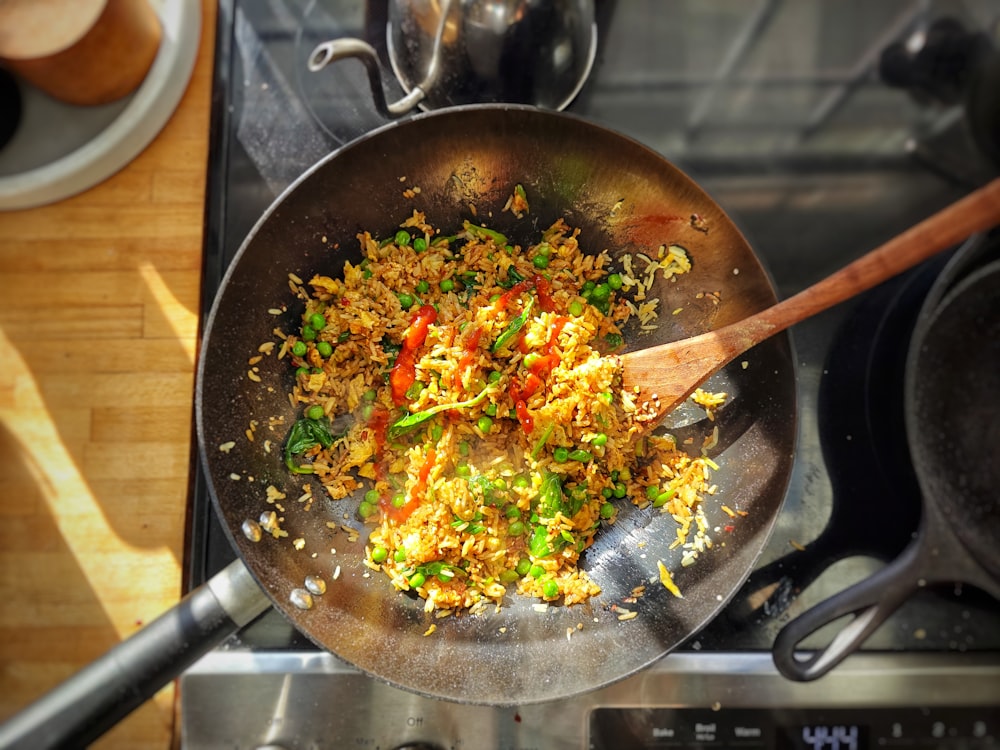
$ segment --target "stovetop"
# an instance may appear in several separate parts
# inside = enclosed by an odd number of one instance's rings
[[[667,156],[700,183],[741,227],[769,270],[780,298],[795,293],[953,200],[993,174],[963,131],[961,107],[943,105],[884,84],[876,73],[880,54],[892,41],[910,38],[938,14],[951,13],[971,29],[992,29],[991,3],[801,3],[654,2],[597,0],[598,52],[591,76],[568,111],[630,135]],[[746,585],[719,617],[682,646],[675,665],[703,692],[672,692],[672,705],[710,705],[711,677],[694,677],[742,654],[747,672],[772,686],[772,697],[789,705],[823,694],[809,687],[777,683],[766,652],[786,621],[876,570],[909,543],[919,524],[920,497],[903,439],[903,356],[919,303],[947,256],[942,257],[795,327],[790,334],[795,354],[799,425],[794,472],[772,537]],[[203,308],[207,312],[226,267],[257,218],[291,181],[325,154],[386,121],[375,110],[361,66],[349,60],[310,74],[305,63],[315,43],[337,37],[365,37],[385,58],[385,4],[339,0],[221,0],[219,15],[207,208]],[[887,655],[905,667],[914,656],[927,655],[935,665],[1000,664],[1000,604],[971,586],[923,589],[883,625],[843,669],[887,669],[885,661],[863,661]],[[334,666],[276,612],[270,612],[235,636],[214,657],[222,674],[246,673],[227,659],[247,653],[260,656],[256,669],[272,674],[345,672],[352,679],[369,679]],[[190,585],[199,584],[236,557],[215,517],[202,475],[197,474],[192,495],[189,564]],[[854,693],[855,700],[870,707],[910,693],[896,682],[887,696]],[[387,71],[384,81],[390,100],[404,93]],[[841,701],[851,704],[851,682],[830,676],[844,691]],[[367,701],[389,687],[361,684]]]

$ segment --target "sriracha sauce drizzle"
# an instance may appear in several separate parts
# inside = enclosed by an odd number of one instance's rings
[[[436,321],[437,313],[431,305],[424,305],[416,312],[404,334],[402,347],[391,370],[389,380],[393,401],[398,407],[406,404],[406,393],[415,380],[416,351],[422,346],[426,338],[430,324]]]

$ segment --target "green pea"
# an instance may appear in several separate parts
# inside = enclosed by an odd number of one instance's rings
[[[466,441],[459,441],[459,454],[464,457],[469,455],[470,451],[470,444]]]
[[[292,354],[297,357],[303,357],[306,355],[308,348],[304,341],[296,341],[293,345],[291,349]]]
[[[604,487],[601,491],[601,496],[606,499],[610,499],[613,495],[613,489],[610,487]]]
[[[551,579],[544,582],[542,588],[543,597],[548,599],[557,597],[559,593],[559,588],[556,581]]]
[[[409,310],[413,306],[414,302],[414,298],[411,294],[407,293],[398,293],[397,297],[403,310]]]
[[[513,486],[517,488],[526,488],[530,487],[531,482],[527,476],[523,475],[519,475],[514,478],[513,482]]]
[[[423,237],[418,237],[413,240],[413,247],[415,251],[419,253],[425,251],[427,248],[427,240]]]
[[[508,486],[506,481],[501,477],[499,477],[493,481],[493,487],[497,490],[501,491],[505,491]]]
[[[315,329],[309,325],[303,325],[301,332],[301,338],[306,341],[310,341],[315,340],[317,334]]]
[[[541,566],[536,564],[532,564],[529,570],[528,574],[537,579],[541,577],[545,573],[545,569]]]
[[[577,317],[581,316],[583,314],[584,310],[583,304],[578,300],[574,300],[570,302],[568,308],[569,312],[572,316]]]
[[[377,563],[381,563],[385,561],[388,557],[388,550],[381,546],[376,546],[371,553],[371,558],[373,562]]]
[[[505,515],[507,519],[514,520],[519,520],[521,517],[521,512],[519,508],[515,505],[509,505],[505,510]]]
[[[595,282],[591,280],[587,280],[581,287],[581,292],[583,296],[587,297],[590,293],[596,286]]]
[[[599,513],[601,518],[606,520],[612,518],[615,513],[615,507],[611,502],[606,502],[601,505]]]
[[[317,331],[323,330],[326,326],[326,318],[320,313],[313,313],[309,319],[309,325]]]
[[[534,352],[529,352],[524,356],[523,361],[525,368],[530,370],[534,368],[538,363],[542,356]]]
[[[488,403],[484,408],[484,413],[488,416],[495,417],[497,412],[497,406],[493,403]]]
[[[585,450],[577,449],[568,454],[569,459],[583,463],[589,462],[592,458],[591,453]]]
[[[495,383],[499,381],[502,377],[502,373],[496,370],[492,370],[488,375],[487,380],[490,383]]]
[[[484,433],[489,433],[493,425],[493,420],[488,416],[484,415],[477,420],[477,425],[480,431]]]
[[[647,485],[645,492],[647,499],[654,500],[660,494],[658,485]]]
[[[606,282],[611,290],[618,290],[622,288],[623,284],[623,280],[620,274],[614,273],[609,275]]]
[[[528,574],[532,566],[530,559],[525,557],[519,559],[514,570],[518,573],[519,577],[522,577]]]
[[[407,556],[406,550],[403,548],[399,548],[394,551],[393,558],[396,563],[401,563],[405,561]]]
[[[377,391],[374,389],[369,389],[362,396],[363,400],[370,402],[375,400],[377,396]]]
[[[449,278],[441,280],[439,284],[441,291],[446,293],[452,291],[455,287],[455,283],[452,279]]]
[[[606,445],[608,440],[608,436],[604,433],[599,433],[592,439],[591,444],[597,447],[602,447]]]
[[[365,501],[359,502],[358,510],[358,514],[362,519],[366,519],[372,516],[376,511],[376,506],[373,504]]]
[[[625,497],[627,493],[627,489],[625,484],[621,482],[616,482],[614,489],[614,497],[619,499]]]
[[[537,254],[533,257],[532,262],[533,266],[537,269],[542,270],[546,269],[549,265],[549,258],[541,254]]]
[[[553,458],[557,463],[562,463],[568,460],[570,453],[568,449],[564,447],[560,446],[553,451]]]
[[[611,290],[609,284],[603,283],[596,286],[591,293],[592,299],[596,301],[604,301],[609,298]]]
[[[513,536],[519,536],[523,535],[525,530],[525,526],[523,522],[518,520],[511,523],[508,528],[508,535]]]
[[[418,588],[424,585],[426,581],[426,576],[422,573],[418,572],[409,578],[408,583],[411,588]]]
[[[362,405],[361,414],[362,420],[366,422],[370,420],[374,413],[375,405],[369,402],[367,402]]]
[[[443,428],[440,423],[436,423],[431,426],[430,434],[431,440],[436,444],[440,441],[443,435]]]
[[[313,420],[317,420],[322,419],[325,413],[323,407],[319,405],[311,405],[306,411],[306,415],[309,419]]]
[[[316,348],[321,357],[327,358],[331,356],[333,349],[332,345],[328,342],[324,341],[321,341],[316,344]]]
[[[472,475],[472,471],[468,464],[463,462],[456,465],[455,470],[456,475],[460,477],[466,478],[470,478]]]
[[[371,489],[366,492],[364,496],[365,501],[371,504],[376,504],[379,498],[379,494],[377,490]]]
[[[296,377],[305,376],[309,374],[309,368],[304,366],[297,368],[295,372]]]
[[[599,392],[597,398],[607,405],[611,405],[613,402],[614,395],[610,392]]]
[[[393,496],[391,501],[393,506],[398,509],[403,507],[406,503],[406,498],[404,494],[398,493]]]
[[[426,294],[429,290],[429,284],[426,280],[422,280],[416,283],[416,291],[421,294]]]
[[[411,242],[411,236],[407,231],[403,230],[399,230],[395,235],[394,240],[396,245],[401,247],[405,246],[409,246]]]

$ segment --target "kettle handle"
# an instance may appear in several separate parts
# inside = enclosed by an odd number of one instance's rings
[[[350,58],[356,58],[364,64],[372,92],[374,104],[379,113],[388,118],[395,118],[405,115],[420,103],[426,96],[424,89],[418,86],[396,102],[388,103],[382,86],[381,73],[377,52],[371,45],[359,39],[346,38],[323,42],[315,47],[308,59],[308,69],[316,73],[335,61]]]

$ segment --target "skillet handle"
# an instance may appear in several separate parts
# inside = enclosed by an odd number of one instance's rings
[[[824,675],[859,648],[870,635],[920,587],[922,564],[921,545],[912,542],[895,560],[868,578],[821,602],[787,624],[777,635],[772,650],[773,660],[779,672],[789,679],[802,682],[814,680]],[[851,614],[856,616],[841,628],[827,646],[805,656],[797,655],[796,649],[802,641],[830,623]]]
[[[213,647],[267,609],[271,603],[241,561],[235,561],[198,588],[192,591],[174,607],[0,725],[0,748],[41,750],[45,748],[84,747],[102,735]]]

